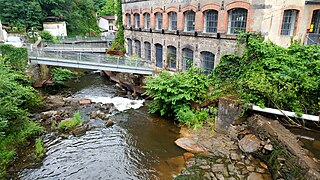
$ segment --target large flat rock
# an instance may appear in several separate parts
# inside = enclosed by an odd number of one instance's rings
[[[190,152],[195,153],[203,153],[207,151],[206,148],[205,148],[199,144],[191,138],[187,137],[184,137],[177,139],[175,142],[176,145]]]

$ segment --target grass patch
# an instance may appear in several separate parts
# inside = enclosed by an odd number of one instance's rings
[[[41,159],[45,154],[45,150],[42,139],[41,138],[37,138],[35,142],[35,151],[37,158],[37,159]]]
[[[74,127],[80,124],[82,118],[80,113],[79,112],[78,110],[77,112],[75,112],[72,119],[68,120],[61,121],[58,125],[58,128],[61,129],[70,129],[68,128]]]

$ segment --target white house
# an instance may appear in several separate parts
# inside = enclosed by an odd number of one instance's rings
[[[54,36],[67,36],[67,33],[66,22],[64,21],[60,22],[44,22],[43,25],[43,29],[49,32]]]
[[[115,24],[116,21],[115,16],[100,16],[99,19],[98,25],[100,29],[102,37],[103,36],[107,36],[109,34],[113,34],[116,30],[117,32],[117,28]]]
[[[0,43],[4,43],[7,38],[7,33],[5,29],[3,29],[3,27],[0,21]]]

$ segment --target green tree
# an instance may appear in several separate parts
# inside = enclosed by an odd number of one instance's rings
[[[115,6],[116,2],[115,4],[115,0],[106,0],[104,5],[98,12],[99,15],[115,15],[116,11]]]

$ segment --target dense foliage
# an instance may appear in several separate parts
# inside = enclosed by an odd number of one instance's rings
[[[65,81],[70,79],[75,75],[77,74],[67,69],[63,68],[54,68],[51,70],[53,81],[57,84],[63,84],[64,82]]]
[[[31,87],[31,83],[29,82],[27,77],[23,74],[23,72],[10,67],[9,64],[4,61],[4,59],[0,59],[0,128],[0,179],[5,176],[5,171],[7,166],[13,159],[15,155],[15,151],[18,146],[23,144],[26,145],[27,143],[27,138],[36,133],[42,131],[42,128],[37,124],[29,120],[28,116],[29,112],[32,108],[37,108],[40,104],[40,99],[33,88]]]
[[[16,70],[21,71],[25,69],[27,63],[28,57],[28,53],[26,48],[15,48],[14,46],[10,45],[0,45],[0,52],[2,55],[2,61],[5,61],[3,62]]]
[[[112,43],[112,48],[111,46],[110,50],[114,50],[121,51],[125,53],[126,51],[125,47],[124,46],[125,41],[124,38],[123,24],[122,19],[122,4],[121,0],[116,0],[115,3],[115,10],[117,18],[116,24],[118,28],[118,31],[115,38]]]
[[[32,28],[37,29],[42,29],[42,24],[46,19],[48,17],[56,17],[47,20],[63,20],[67,22],[67,27],[69,35],[86,35],[87,33],[97,31],[98,29],[96,22],[95,12],[99,11],[102,6],[105,2],[104,0],[21,0],[17,1],[7,0],[0,0],[0,18],[4,24],[8,24],[12,29],[9,29],[9,31],[18,31],[23,32],[31,30]]]
[[[178,120],[187,125],[196,125],[204,122],[208,115],[192,107],[194,103],[199,104],[209,102],[221,96],[232,95],[237,95],[246,104],[252,103],[264,107],[264,106],[296,112],[298,115],[302,113],[313,114],[318,114],[320,103],[320,45],[305,46],[294,43],[288,48],[284,48],[276,45],[271,42],[263,42],[261,38],[257,37],[249,37],[242,56],[234,55],[226,55],[221,58],[220,63],[215,69],[213,73],[208,76],[198,73],[200,71],[193,68],[185,72],[179,72],[171,75],[167,72],[162,72],[159,76],[148,78],[146,87],[147,89],[146,94],[153,98],[152,102],[149,106],[150,112],[162,115],[174,116]]]
[[[320,94],[320,81],[319,77],[320,73],[320,47],[315,45],[311,46],[305,46],[297,44],[293,44],[288,48],[284,48],[276,45],[271,42],[263,42],[258,38],[250,38],[248,43],[242,56],[227,55],[222,58],[221,62],[215,70],[215,76],[222,82],[227,83],[230,88],[236,90],[236,93],[240,94],[246,103],[253,103],[263,107],[265,106],[294,111],[299,113],[317,114],[319,110]]]

